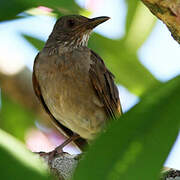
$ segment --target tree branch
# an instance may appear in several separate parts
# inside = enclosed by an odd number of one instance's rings
[[[142,0],[142,1],[149,9],[154,15],[164,22],[170,31],[174,39],[180,44],[180,0]]]
[[[178,170],[168,168],[164,168],[166,169],[162,172],[162,175],[160,179],[161,180],[180,180],[180,171]]]
[[[71,155],[65,152],[61,153],[56,156],[52,158],[51,159],[48,153],[45,153],[45,155],[41,155],[41,153],[39,153],[40,155],[45,161],[48,165],[52,173],[60,180],[68,180],[72,178],[75,168],[76,168],[81,156],[82,155]]]

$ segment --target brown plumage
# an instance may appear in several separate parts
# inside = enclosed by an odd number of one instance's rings
[[[51,34],[42,51],[41,50],[35,59],[33,73],[33,84],[35,92],[38,98],[46,111],[50,116],[53,122],[66,136],[70,137],[75,133],[81,137],[74,141],[81,150],[88,140],[92,140],[103,127],[109,118],[116,118],[116,116],[121,114],[121,107],[119,97],[118,90],[114,82],[114,76],[106,67],[101,57],[87,47],[88,38],[93,28],[99,24],[109,19],[108,17],[100,17],[91,19],[77,15],[63,16],[57,21]]]

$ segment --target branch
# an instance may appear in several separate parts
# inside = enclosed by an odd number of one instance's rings
[[[75,168],[76,168],[81,156],[82,155],[71,155],[65,152],[62,153],[52,158],[49,157],[51,156],[47,153],[44,154],[46,155],[43,155],[44,153],[41,152],[40,155],[45,161],[48,165],[52,173],[60,180],[68,180],[72,178]]]
[[[162,176],[160,180],[179,180],[180,178],[180,171],[178,170],[168,168],[164,168],[166,169],[162,172]]]
[[[142,0],[142,1],[149,9],[154,15],[164,22],[170,31],[174,39],[180,44],[180,0]]]

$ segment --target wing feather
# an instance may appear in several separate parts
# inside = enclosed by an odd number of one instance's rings
[[[118,114],[119,115],[122,114],[122,109],[120,103],[119,95],[118,90],[114,82],[114,76],[106,67],[103,61],[95,52],[91,50],[91,59],[93,63],[91,65],[89,71],[90,78],[93,86],[100,100],[104,105],[104,107],[107,113],[110,118],[116,118]]]

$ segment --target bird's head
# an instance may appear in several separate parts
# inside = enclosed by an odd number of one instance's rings
[[[63,16],[56,21],[55,25],[51,34],[49,38],[49,41],[56,41],[56,45],[57,44],[61,46],[72,47],[76,47],[87,46],[88,41],[91,31],[98,25],[110,19],[109,17],[103,16],[90,19],[83,16],[77,15],[69,15],[67,16]]]

